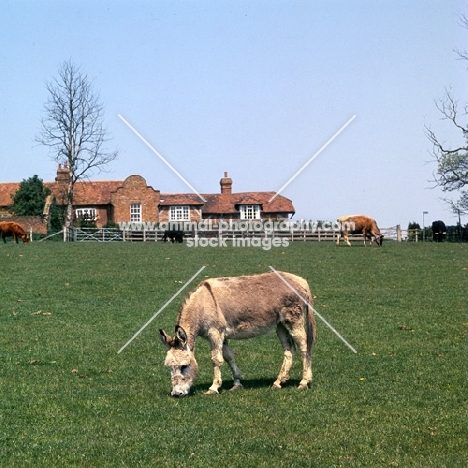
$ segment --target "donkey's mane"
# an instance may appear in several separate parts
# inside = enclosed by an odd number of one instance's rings
[[[207,286],[211,293],[211,290],[206,281],[203,281],[203,282],[189,292],[188,296],[186,296],[178,311],[177,323],[178,325],[183,311],[186,306],[192,301],[194,293],[201,289],[202,287]]]

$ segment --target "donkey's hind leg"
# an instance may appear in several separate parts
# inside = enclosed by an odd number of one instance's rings
[[[289,373],[292,365],[294,352],[294,344],[291,335],[287,329],[281,324],[282,323],[278,324],[276,332],[279,339],[283,348],[283,363],[276,381],[273,383],[272,388],[277,389],[281,389],[281,384],[289,380]]]
[[[302,322],[297,322],[292,323],[291,330],[291,334],[295,344],[297,348],[300,352],[302,357],[303,366],[302,379],[299,384],[298,389],[307,389],[309,384],[312,380],[312,375],[311,358],[310,351],[307,346],[307,336]]]
[[[234,381],[233,382],[233,386],[230,390],[236,390],[242,388],[241,380],[242,376],[240,371],[235,362],[234,353],[232,349],[229,345],[226,339],[223,344],[223,351],[222,349],[224,359],[228,364],[232,372]]]

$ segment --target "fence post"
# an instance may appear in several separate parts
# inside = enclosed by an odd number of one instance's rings
[[[397,234],[397,242],[401,242],[402,240],[401,226],[399,224],[396,226]]]

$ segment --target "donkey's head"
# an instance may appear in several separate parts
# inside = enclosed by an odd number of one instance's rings
[[[191,386],[197,377],[198,371],[198,365],[195,359],[194,352],[189,347],[187,343],[187,335],[183,328],[177,325],[175,329],[175,334],[174,338],[168,335],[160,328],[161,340],[168,350],[165,361],[165,365],[170,368],[171,374],[172,390],[171,395],[177,397],[182,397],[188,394]]]

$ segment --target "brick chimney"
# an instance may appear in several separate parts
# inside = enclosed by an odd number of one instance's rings
[[[220,181],[221,190],[221,194],[231,194],[232,192],[232,179],[228,177],[228,173],[224,171],[224,176]]]
[[[70,171],[68,167],[68,163],[65,162],[62,168],[62,164],[59,164],[57,171],[57,175],[55,179],[56,182],[60,184],[68,184],[68,183],[70,179],[71,175]]]

